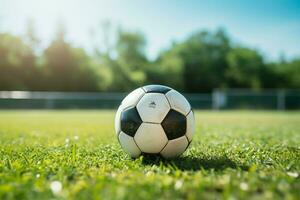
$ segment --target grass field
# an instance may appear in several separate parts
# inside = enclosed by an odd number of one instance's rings
[[[114,112],[110,111],[0,111],[0,199],[151,199],[292,199],[300,199],[300,112],[250,112],[246,111],[224,112],[196,112],[196,121],[197,125],[195,137],[189,149],[182,157],[169,161],[154,157],[142,157],[132,160],[123,152],[118,143],[113,128]]]

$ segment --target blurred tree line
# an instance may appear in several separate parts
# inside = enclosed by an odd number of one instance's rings
[[[128,91],[146,84],[164,84],[175,88],[181,91],[193,93],[200,92],[209,92],[216,88],[248,88],[258,90],[262,88],[300,88],[300,59],[288,60],[282,59],[277,62],[266,62],[263,56],[258,50],[236,44],[229,37],[223,29],[212,32],[204,31],[196,32],[182,42],[174,42],[169,48],[162,51],[154,61],[150,61],[145,53],[146,41],[144,35],[138,32],[123,31],[119,29],[112,34],[109,26],[104,26],[105,40],[102,44],[105,50],[95,49],[95,53],[87,54],[83,48],[79,48],[66,41],[64,27],[59,25],[56,35],[53,40],[40,54],[35,53],[39,42],[35,34],[33,26],[29,23],[25,37],[18,37],[8,33],[0,33],[0,90],[61,91]],[[116,36],[111,40],[112,35]]]

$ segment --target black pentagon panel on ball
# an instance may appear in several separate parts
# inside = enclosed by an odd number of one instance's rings
[[[160,85],[146,85],[148,86],[144,86],[143,88],[146,93],[161,93],[165,94],[171,90],[172,88],[166,86]]]
[[[132,107],[127,109],[123,111],[122,110],[121,117],[121,130],[128,135],[134,137],[135,134],[137,130],[142,123],[142,121],[140,117],[136,108],[137,107]]]
[[[171,109],[166,116],[161,124],[169,140],[175,139],[185,135],[186,131],[186,117],[182,114],[172,109]]]

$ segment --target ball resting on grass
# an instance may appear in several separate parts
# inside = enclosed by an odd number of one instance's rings
[[[142,154],[155,154],[160,155],[165,158],[171,158],[179,156],[187,149],[193,137],[195,126],[194,114],[189,103],[184,96],[175,90],[169,87],[160,85],[148,85],[135,90],[125,97],[118,109],[115,118],[115,128],[118,140],[125,152],[129,154],[131,157],[135,158]]]

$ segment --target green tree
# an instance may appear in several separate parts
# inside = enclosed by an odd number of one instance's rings
[[[262,56],[255,50],[243,47],[237,47],[230,50],[227,55],[228,68],[226,72],[228,86],[236,88],[237,87],[258,89],[263,85],[263,81],[264,77],[262,77],[263,72],[265,69],[265,65]]]
[[[35,89],[37,79],[34,77],[37,72],[35,64],[35,57],[31,48],[27,45],[18,37],[5,33],[0,33],[0,72],[1,70],[0,77],[0,90],[30,90]]]
[[[113,79],[112,84],[110,88],[112,90],[127,91],[133,89],[142,85],[145,83],[146,79],[145,71],[147,67],[148,63],[145,53],[145,46],[146,42],[144,37],[141,33],[131,32],[127,32],[119,31],[116,45],[115,50],[117,54],[116,58],[114,59],[107,56],[105,58],[107,64],[109,65],[113,75]]]
[[[35,24],[33,20],[31,19],[29,20],[28,21],[26,27],[24,41],[28,46],[31,46],[29,47],[35,51],[35,49],[36,51],[40,42],[40,40],[37,35],[36,32],[35,28]]]
[[[76,48],[66,41],[64,26],[60,24],[55,38],[43,52],[41,57],[35,54],[39,41],[35,33],[33,23],[29,22],[27,27],[25,37],[20,38],[7,33],[0,33],[0,90],[45,90],[68,91],[128,91],[145,84],[165,84],[184,92],[209,92],[213,89],[222,87],[259,89],[264,88],[300,88],[300,58],[288,61],[284,59],[278,62],[265,63],[263,57],[257,50],[239,46],[232,46],[229,37],[222,29],[212,32],[203,31],[194,33],[184,41],[174,44],[168,49],[160,53],[156,61],[150,62],[145,54],[146,40],[142,33],[136,32],[120,31],[115,34],[116,38],[111,38],[114,31],[108,23],[104,27],[104,41],[96,47],[102,46],[94,55],[90,56],[81,48]]]
[[[181,91],[184,89],[184,75],[183,77],[184,69],[184,64],[183,60],[180,56],[178,50],[176,47],[169,50],[161,53],[156,61],[149,66],[146,71],[148,83],[152,83],[161,84],[167,85]]]
[[[288,83],[287,87],[296,89],[300,89],[300,59],[295,59],[285,65],[284,75],[286,80],[289,80]]]
[[[223,30],[219,30],[214,33],[206,32],[198,32],[190,36],[188,39],[181,43],[173,45],[171,49],[164,53],[164,55],[160,58],[162,67],[166,73],[170,70],[167,69],[174,68],[170,71],[176,72],[173,76],[169,76],[169,79],[177,79],[176,85],[182,85],[179,83],[182,79],[182,84],[185,92],[208,92],[217,87],[222,87],[225,83],[225,77],[224,75],[227,68],[226,54],[230,48],[230,42],[228,37]],[[171,61],[168,60],[172,57]]]
[[[277,63],[273,63],[268,71],[268,72],[272,72],[275,76],[276,78],[277,79],[273,81],[273,87],[282,88],[287,88],[300,89],[300,59],[296,59],[289,61],[282,61]]]
[[[64,91],[93,91],[98,90],[98,79],[102,79],[99,77],[99,73],[95,73],[95,69],[92,62],[91,58],[87,55],[83,49],[79,48],[75,48],[65,41],[65,35],[64,30],[61,26],[57,33],[55,40],[45,50],[43,54],[43,58],[45,63],[44,70],[44,75],[46,78],[44,83],[45,89],[49,90]]]

